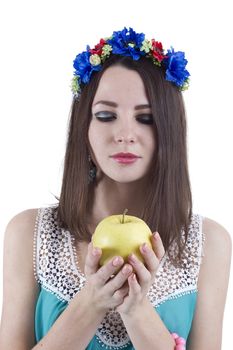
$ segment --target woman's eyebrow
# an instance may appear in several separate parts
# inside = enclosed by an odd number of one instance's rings
[[[147,104],[141,104],[143,105],[139,105],[135,106],[135,110],[146,109],[151,109],[151,105]]]
[[[97,102],[94,104],[94,106],[100,104],[102,104],[113,107],[117,107],[118,106],[117,103],[111,101],[101,100]]]
[[[97,102],[93,105],[95,106],[99,104],[102,104],[113,107],[118,107],[118,104],[114,102],[111,101],[101,100]],[[134,110],[135,108],[135,110],[146,109],[150,109],[151,107],[151,105],[147,104],[143,104],[135,106]]]

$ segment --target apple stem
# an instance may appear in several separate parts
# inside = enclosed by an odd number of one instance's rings
[[[126,208],[123,213],[122,223],[124,223],[125,215],[128,211],[128,209]]]

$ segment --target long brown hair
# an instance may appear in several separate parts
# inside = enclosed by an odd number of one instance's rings
[[[73,99],[68,130],[62,185],[57,211],[59,223],[63,228],[67,229],[75,235],[77,241],[90,241],[92,233],[88,229],[88,224],[86,218],[93,200],[95,182],[89,184],[88,177],[90,166],[88,159],[89,150],[88,131],[91,118],[91,108],[98,84],[105,70],[112,65],[119,65],[138,72],[142,79],[150,102],[154,121],[154,131],[156,139],[157,147],[150,173],[150,185],[141,218],[148,224],[152,231],[159,231],[166,251],[175,239],[178,246],[177,262],[179,263],[187,239],[188,229],[192,214],[192,197],[188,169],[186,135],[187,131],[185,109],[182,94],[176,86],[165,80],[165,73],[162,68],[154,65],[149,59],[145,58],[135,61],[128,57],[112,56],[105,62],[101,71],[94,73],[89,84],[83,86],[80,99]],[[185,233],[185,242],[182,238],[181,230]]]

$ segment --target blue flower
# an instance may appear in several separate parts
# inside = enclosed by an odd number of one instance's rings
[[[179,87],[181,88],[184,86],[187,81],[189,76],[190,76],[189,72],[185,69],[188,62],[185,58],[185,53],[180,51],[176,53],[172,47],[170,51],[169,49],[163,62],[166,68],[166,80],[170,81],[174,83]]]
[[[109,39],[107,41],[108,44],[111,45],[112,49],[112,53],[115,54],[125,56],[131,56],[134,60],[138,60],[140,57],[145,55],[145,53],[146,52],[140,51],[140,49],[145,38],[145,34],[141,33],[140,34],[135,32],[132,28],[129,28],[129,31],[126,27],[121,31],[117,31],[113,32],[113,36]]]
[[[80,76],[79,77],[82,83],[85,83],[83,84],[89,83],[91,75],[93,71],[100,71],[101,69],[101,65],[97,65],[95,66],[91,65],[90,60],[91,53],[89,51],[89,46],[87,46],[87,51],[82,52],[81,54],[77,55],[73,63],[73,66],[75,69],[74,75]]]
[[[163,66],[165,73],[165,79],[176,85],[181,91],[186,90],[189,85],[189,72],[185,69],[188,62],[185,58],[184,52],[175,52],[173,48],[167,51],[165,56],[162,44],[154,39],[149,40],[145,40],[145,33],[137,33],[130,27],[128,30],[125,26],[123,30],[113,32],[112,36],[104,39],[100,39],[100,42],[91,50],[89,45],[82,53],[78,54],[73,62],[73,66],[75,70],[71,85],[72,90],[75,96],[79,96],[82,89],[82,84],[89,84],[93,71],[100,71],[106,59],[112,55],[128,56],[134,60],[138,60],[143,56],[151,60],[154,65]]]

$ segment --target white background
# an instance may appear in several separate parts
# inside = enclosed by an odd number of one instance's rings
[[[1,168],[0,175],[0,253],[1,261],[0,270],[2,282],[2,246],[5,228],[8,222],[14,215],[23,210],[47,205],[54,202],[53,194],[59,195],[66,136],[67,122],[71,100],[70,83],[73,72],[72,62],[76,55],[85,49],[87,43],[92,46],[98,42],[101,37],[109,36],[115,30],[120,30],[125,26],[131,26],[138,32],[144,32],[147,38],[153,38],[164,43],[165,49],[173,45],[176,50],[184,51],[189,61],[188,68],[191,74],[191,87],[184,95],[188,119],[188,141],[189,165],[194,204],[194,211],[217,221],[232,235],[233,231],[232,214],[232,202],[233,195],[232,182],[233,176],[231,151],[233,147],[232,126],[232,84],[233,80],[232,67],[232,18],[229,1],[146,1],[103,1],[81,1],[27,0],[15,1],[1,1],[0,16],[0,153]],[[223,333],[223,350],[227,350],[232,342],[231,338],[233,291],[231,278],[226,306]],[[0,306],[2,302],[2,286],[0,292]]]

